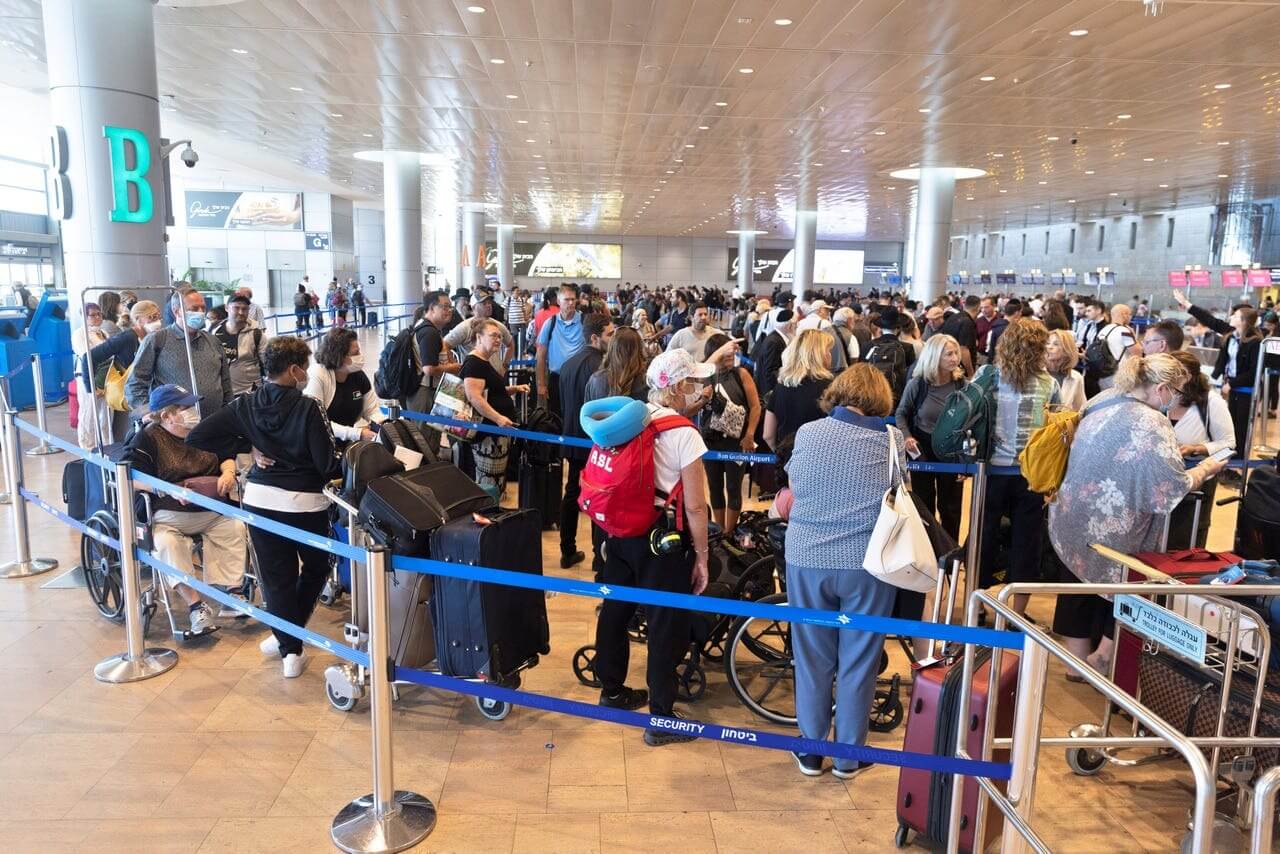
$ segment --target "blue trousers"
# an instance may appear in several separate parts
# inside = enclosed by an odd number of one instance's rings
[[[796,703],[799,728],[805,738],[825,740],[830,736],[833,716],[836,741],[859,746],[865,744],[884,638],[882,634],[793,623],[791,627],[793,653],[795,657]],[[897,590],[861,569],[826,570],[801,567],[787,563],[787,592],[789,604],[814,609],[891,617]],[[847,770],[855,766],[853,760],[834,759],[835,767]]]

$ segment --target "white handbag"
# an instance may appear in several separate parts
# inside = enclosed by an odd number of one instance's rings
[[[880,512],[866,551],[863,568],[878,579],[893,586],[919,592],[927,592],[936,588],[938,573],[938,563],[923,522],[909,493],[899,465],[894,428],[888,428],[890,486],[882,498]]]

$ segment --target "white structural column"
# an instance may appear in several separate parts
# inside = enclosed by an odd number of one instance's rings
[[[55,217],[60,217],[66,281],[75,306],[84,289],[93,287],[132,288],[168,284],[164,237],[165,209],[160,147],[160,126],[152,0],[44,0],[43,17],[53,130],[51,179]]]
[[[509,292],[515,286],[514,275],[514,245],[515,229],[513,225],[507,224],[500,224],[497,228],[497,272],[499,284],[502,289]]]
[[[797,297],[802,296],[803,292],[813,287],[813,281],[816,245],[817,212],[812,210],[797,210],[795,221],[794,256],[792,293]]]
[[[462,237],[463,253],[461,259],[461,269],[460,286],[465,287],[474,292],[476,288],[484,283],[484,268],[476,264],[479,251],[484,246],[484,209],[465,209],[462,214]]]
[[[914,299],[928,301],[946,293],[947,257],[952,221],[955,187],[955,171],[950,168],[926,168],[921,170],[918,188],[912,240],[913,261],[911,267],[913,278],[910,291]]]
[[[384,225],[386,256],[386,300],[390,304],[419,302],[423,296],[422,251],[422,203],[421,184],[422,174],[421,157],[417,153],[388,151],[383,154],[384,202]]]
[[[755,244],[756,236],[752,231],[744,230],[738,233],[738,261],[737,290],[739,296],[750,296],[753,291]]]

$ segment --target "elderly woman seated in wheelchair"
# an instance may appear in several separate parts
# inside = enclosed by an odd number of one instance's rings
[[[198,397],[179,386],[170,384],[157,387],[150,393],[148,424],[136,433],[126,448],[126,459],[140,472],[214,498],[227,498],[237,484],[236,459],[219,460],[215,454],[189,447],[184,440],[199,421]],[[202,537],[202,573],[206,584],[230,591],[242,588],[247,540],[245,526],[237,520],[195,507],[175,496],[156,493],[151,499],[151,532],[156,558],[189,574],[193,574],[193,536]],[[173,586],[189,608],[190,629],[186,636],[198,636],[218,630],[213,611],[196,590],[179,582]],[[244,616],[234,609],[223,609],[218,616]]]

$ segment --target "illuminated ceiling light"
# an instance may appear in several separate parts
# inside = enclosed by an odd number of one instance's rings
[[[978,78],[982,82],[992,82],[996,80],[996,77],[991,75],[985,75]]]
[[[531,156],[533,157],[536,158],[540,158],[543,156],[540,154],[535,153]]]
[[[1151,157],[1145,157],[1144,159],[1143,157],[1143,162],[1154,162],[1155,158]]]
[[[1170,185],[1166,184],[1163,183],[1158,185],[1159,188],[1168,188],[1169,186]]]
[[[694,149],[696,145],[692,144],[686,144],[683,146],[687,149]]]
[[[896,187],[892,185],[886,185],[884,189],[888,191],[892,191],[896,189]]]
[[[236,48],[231,49],[231,53],[232,52],[239,55],[246,55],[250,52],[248,50]]]
[[[342,118],[343,114],[334,112],[336,113],[330,113],[330,116],[334,118]]]
[[[1038,184],[1044,186],[1042,185],[1047,185],[1048,182],[1043,180],[1039,181],[1038,180]]]
[[[1214,85],[1214,89],[1219,90],[1225,90],[1231,88],[1232,84],[1228,83],[1220,83]]]
[[[988,174],[985,170],[973,168],[959,167],[934,167],[938,168],[950,168],[956,180],[962,180],[982,177]],[[889,173],[891,177],[907,180],[919,180],[921,170],[914,165],[910,168],[894,170]]]
[[[917,110],[919,113],[926,114],[931,113],[931,108],[924,107]]]
[[[362,133],[362,136],[366,138],[373,138],[373,133],[369,133],[365,132],[367,133]]]
[[[540,170],[545,170],[547,166],[543,165],[539,165],[537,168]]]
[[[1081,28],[1069,31],[1069,35],[1073,37],[1082,37],[1088,35],[1089,31],[1088,29]]]
[[[886,135],[887,132],[883,130],[875,130],[877,131],[873,131],[874,135],[880,135],[878,136]]]
[[[699,127],[698,125],[698,130],[704,131],[709,130],[709,126],[704,125],[700,125]]]
[[[1222,146],[1226,146],[1230,145],[1230,141],[1218,141],[1217,145]]]
[[[1047,136],[1046,139],[1048,141],[1058,141],[1060,137],[1056,136]]]
[[[850,149],[846,148],[842,148],[841,150],[840,148],[840,153],[850,153],[851,151]]]
[[[967,196],[964,198],[968,201],[973,201],[975,197],[971,196]]]
[[[1001,153],[994,153],[992,156],[996,158],[1003,158],[1005,154]]]
[[[725,232],[728,234],[738,235],[743,234],[763,235],[768,233],[767,231],[750,229],[732,229]]]
[[[528,120],[523,119],[519,119],[515,121],[518,124],[528,124]]]
[[[304,90],[300,87],[295,86],[291,86],[290,85],[289,90],[295,92],[303,92]]]
[[[1095,170],[1085,170],[1084,174],[1088,175],[1092,175],[1095,174]]]
[[[1000,189],[998,192],[1001,194],[1005,194],[1008,192],[1007,189]]]
[[[501,58],[495,57],[489,60],[490,64],[500,65],[505,64],[505,60]]]
[[[476,14],[480,14],[485,13],[486,10],[485,7],[477,5],[472,5],[467,7],[467,11]]]
[[[1229,178],[1229,174],[1225,173],[1220,173],[1216,176],[1221,179]]]
[[[674,158],[674,162],[680,163],[684,162],[682,158]]]
[[[774,21],[775,25],[784,27],[792,24],[793,23],[792,19],[786,18],[779,18]]]
[[[510,100],[515,100],[519,98],[519,96],[515,94],[506,94],[505,97]]]
[[[1126,120],[1132,118],[1131,114],[1123,113],[1124,114],[1119,114],[1115,117],[1120,120]]]
[[[754,73],[754,69],[749,67],[743,67],[738,69],[739,73],[744,74],[750,74]]]
[[[665,170],[665,174],[674,174],[674,170]]]
[[[1077,200],[1073,199],[1068,199],[1067,202],[1069,204],[1075,204]]]
[[[716,107],[725,107],[729,106],[729,101],[716,101]]]

